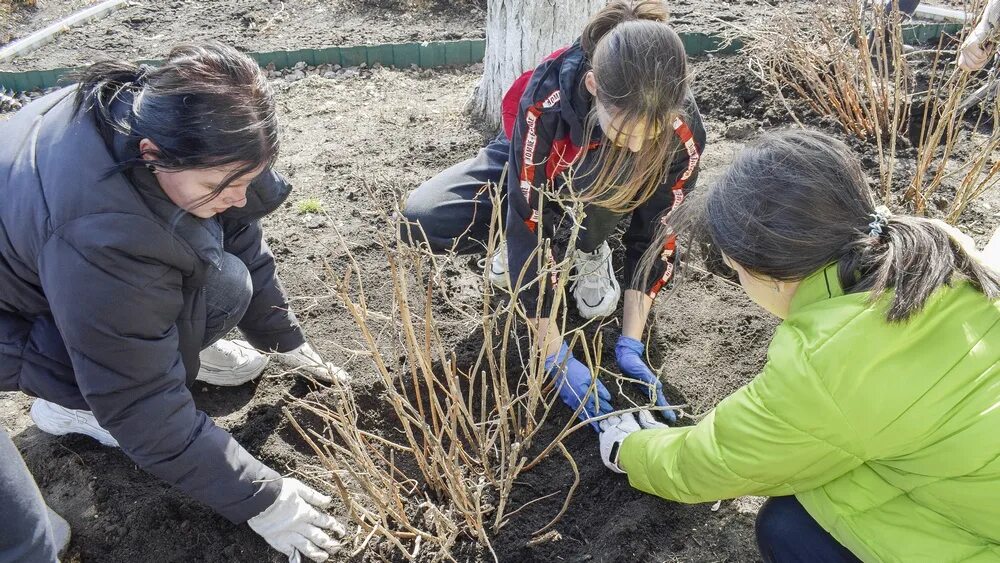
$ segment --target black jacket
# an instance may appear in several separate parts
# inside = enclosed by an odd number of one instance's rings
[[[544,218],[537,215],[539,193],[547,189],[561,190],[563,181],[562,173],[571,166],[581,169],[594,169],[599,151],[589,152],[583,162],[576,163],[586,136],[586,120],[594,99],[583,85],[584,74],[591,68],[578,40],[573,46],[555,52],[532,71],[521,76],[504,97],[504,128],[511,141],[507,180],[507,202],[506,233],[510,277],[515,281],[523,274],[523,281],[535,280],[537,273],[538,224],[542,223],[542,238],[551,238],[555,226],[562,224],[560,208],[551,204],[543,205]],[[674,133],[679,139],[678,153],[668,167],[664,181],[652,197],[632,211],[630,225],[624,235],[626,285],[640,287],[653,298],[669,280],[674,267],[673,260],[658,259],[647,283],[637,279],[640,258],[653,242],[662,217],[696,185],[699,159],[706,142],[706,134],[694,97],[688,92],[683,109],[683,117],[674,124]],[[523,285],[519,296],[529,312],[535,310],[538,292],[534,285]],[[605,221],[617,221],[622,218],[590,204],[588,213]],[[576,174],[574,189],[583,194],[590,188],[585,184],[594,174]],[[595,145],[605,140],[598,129],[591,138]],[[542,307],[542,314],[547,314],[548,304]]]
[[[305,341],[275,274],[274,258],[263,241],[259,219],[285,201],[291,188],[277,173],[267,171],[248,188],[248,205],[205,221],[178,210],[146,171],[107,174],[121,158],[114,140],[101,133],[93,112],[75,112],[73,89],[67,88],[35,100],[0,127],[0,389],[22,391],[69,408],[90,410],[136,464],[218,511],[233,522],[243,522],[273,503],[278,491],[277,474],[258,461],[195,407],[189,388],[199,370],[199,354],[205,335],[206,308],[203,287],[207,269],[218,265],[224,251],[242,258],[251,273],[255,294],[239,327],[255,347],[287,352]]]

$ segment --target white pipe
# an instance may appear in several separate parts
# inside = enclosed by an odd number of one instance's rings
[[[108,14],[120,6],[126,0],[108,0],[69,16],[7,46],[0,50],[0,62],[6,61],[34,50],[53,40],[54,36],[74,26]]]
[[[961,10],[932,6],[921,4],[915,10],[914,17],[928,20],[946,22],[965,23],[970,20],[970,15]]]

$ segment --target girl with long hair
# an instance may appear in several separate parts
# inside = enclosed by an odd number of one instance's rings
[[[771,496],[757,516],[757,539],[764,561],[996,561],[1000,556],[1000,353],[1000,274],[959,231],[939,221],[891,213],[877,204],[857,159],[842,142],[815,131],[791,131],[767,135],[740,154],[719,181],[666,223],[661,239],[702,226],[751,299],[782,320],[768,349],[768,360],[759,376],[724,400],[693,427],[641,430],[630,415],[609,417],[600,438],[602,457],[610,469],[627,473],[632,486],[667,499],[692,503],[750,495]]]
[[[551,288],[540,282],[545,241],[554,239],[559,255],[571,253],[574,271],[571,289],[579,315],[588,319],[612,314],[623,296],[613,265],[608,239],[625,216],[631,220],[622,240],[625,246],[623,331],[615,349],[621,371],[648,386],[653,400],[668,420],[674,420],[659,381],[645,362],[642,337],[653,298],[671,280],[673,240],[658,246],[655,277],[649,284],[635,283],[639,258],[651,247],[659,220],[694,187],[706,135],[691,92],[684,45],[667,23],[665,4],[656,0],[616,0],[593,17],[575,43],[552,54],[536,68],[517,79],[503,98],[503,132],[477,155],[442,172],[411,193],[404,206],[403,239],[442,252],[473,253],[487,248],[494,208],[504,217],[504,242],[489,260],[489,277],[496,286],[513,287],[538,332],[546,370],[556,382],[560,398],[583,419],[611,412],[610,394],[599,380],[586,401],[593,380],[589,369],[575,358],[557,329],[548,322],[553,297]],[[587,203],[575,249],[560,248],[554,234],[571,223],[558,199],[569,192]],[[496,202],[489,185],[500,185],[501,199]]]

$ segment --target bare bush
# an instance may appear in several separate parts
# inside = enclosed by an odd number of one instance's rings
[[[846,132],[875,145],[878,154],[881,197],[889,205],[895,178],[909,174],[903,197],[916,213],[925,214],[932,197],[945,185],[955,190],[941,210],[949,221],[955,222],[970,202],[995,185],[1000,177],[1000,167],[993,154],[1000,145],[1000,130],[993,126],[998,110],[995,102],[979,110],[975,119],[969,119],[967,100],[982,81],[953,65],[955,38],[942,35],[935,49],[906,50],[903,42],[909,31],[896,10],[884,11],[881,2],[843,0],[830,4],[817,4],[816,16],[805,25],[782,13],[768,23],[737,31],[747,39],[752,69],[772,90],[797,123],[808,117],[790,97],[800,100],[814,114],[834,118]],[[912,172],[898,167],[897,150],[912,141],[917,158]],[[974,0],[966,7],[972,14],[981,12],[985,0]],[[957,37],[959,41],[970,31],[974,22],[970,22]]]
[[[526,310],[510,292],[497,292],[485,276],[481,279],[482,302],[471,305],[453,302],[443,276],[451,256],[437,256],[389,237],[377,243],[386,259],[384,286],[378,289],[381,310],[371,301],[372,291],[364,286],[360,265],[353,260],[333,289],[357,325],[364,354],[373,366],[380,397],[398,423],[397,428],[366,428],[358,413],[358,398],[349,385],[341,385],[332,405],[301,399],[293,406],[323,421],[323,428],[304,428],[287,412],[293,424],[321,460],[322,468],[310,475],[330,483],[338,491],[359,531],[354,545],[358,553],[375,541],[391,548],[395,557],[449,560],[457,541],[469,537],[492,552],[490,536],[515,517],[519,509],[508,502],[517,477],[554,452],[563,455],[576,477],[559,512],[533,538],[544,542],[550,529],[566,510],[580,477],[573,459],[561,440],[586,425],[563,408],[544,369],[543,355],[533,351],[546,345],[526,321],[538,314]],[[536,257],[539,266],[537,282],[554,288],[554,303],[550,317],[593,374],[601,373],[600,340],[588,341],[582,329],[567,329],[563,291],[569,279],[569,263],[554,263],[544,245]],[[539,431],[550,416],[566,417],[566,423],[554,437],[539,439]],[[572,248],[582,219],[579,203],[565,202],[576,221],[568,242]],[[447,332],[470,335],[459,348],[446,337]],[[503,237],[496,234],[486,255],[490,256]],[[494,233],[499,222],[499,212],[493,217]]]
[[[946,186],[954,189],[954,194],[943,208],[947,221],[954,223],[972,201],[996,185],[1000,177],[1000,164],[994,156],[1000,147],[1000,130],[997,126],[1000,110],[995,99],[984,97],[984,103],[979,104],[977,90],[987,91],[995,87],[995,70],[991,70],[987,83],[951,63],[953,57],[946,57],[943,38],[928,64],[925,90],[914,94],[914,106],[921,109],[913,118],[919,128],[909,134],[916,139],[917,160],[913,177],[905,195],[918,213],[925,213],[934,195]],[[977,13],[982,11],[984,1],[977,1],[971,8]],[[971,24],[963,31],[962,37],[971,30]]]
[[[832,116],[849,133],[876,144],[880,155],[880,179],[883,186],[891,186],[894,156],[899,134],[906,125],[909,112],[909,90],[913,80],[902,52],[902,32],[898,11],[886,13],[877,1],[878,9],[873,9],[862,0],[841,0],[830,3],[817,3],[814,15],[806,24],[779,10],[772,21],[737,30],[745,38],[752,71],[772,90],[794,119],[801,124],[802,112],[787,99],[789,92],[804,102],[811,111],[821,116]]]

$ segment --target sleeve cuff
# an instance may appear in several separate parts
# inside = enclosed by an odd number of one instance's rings
[[[255,494],[245,501],[235,506],[223,516],[235,524],[241,524],[253,517],[258,515],[272,505],[277,499],[281,486],[281,475],[261,463],[261,469],[258,473],[259,488]]]
[[[272,352],[284,353],[289,352],[305,344],[306,340],[303,331],[297,326],[293,326],[287,330],[267,333],[242,331],[248,342],[257,349]]]

